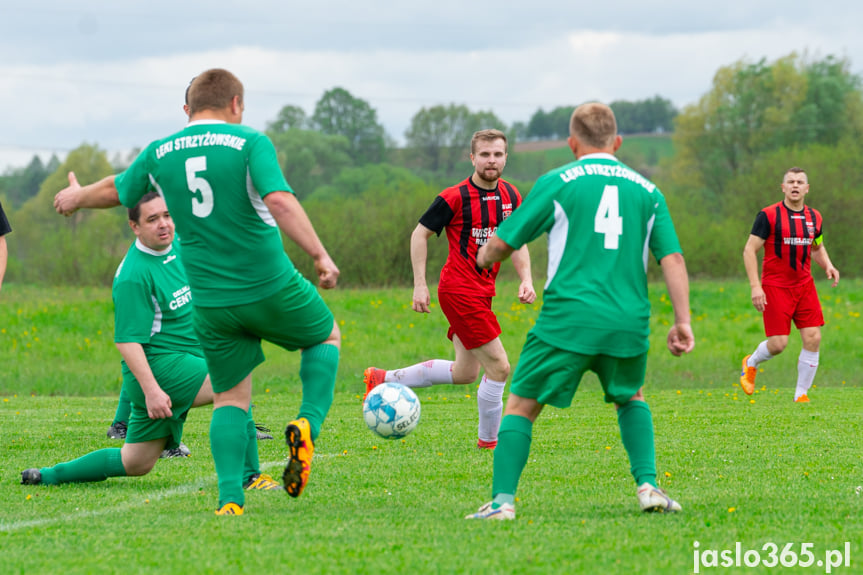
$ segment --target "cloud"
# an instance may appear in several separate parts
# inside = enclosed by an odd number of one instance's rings
[[[224,12],[227,2],[195,0],[178,4],[155,0],[146,6],[85,0],[68,3],[35,0],[8,10],[0,24],[0,49],[17,55],[0,63],[0,105],[6,111],[0,131],[0,170],[12,149],[67,151],[86,141],[110,150],[128,150],[174,131],[183,123],[182,94],[190,78],[208,67],[225,67],[235,72],[246,85],[246,123],[262,130],[284,104],[298,105],[310,114],[323,92],[339,85],[369,102],[390,135],[400,142],[412,116],[423,107],[452,103],[464,104],[474,110],[492,110],[506,122],[527,121],[537,109],[573,105],[589,100],[635,100],[661,95],[684,107],[708,91],[715,71],[740,59],[772,61],[791,52],[846,56],[858,67],[863,57],[863,38],[854,28],[863,11],[858,5],[845,6],[839,19],[829,0],[821,3],[729,0],[719,8],[675,0],[663,4],[661,9],[644,2],[601,3],[587,10],[574,3],[545,0],[500,3],[493,8],[448,0],[418,5],[384,0],[373,15],[365,5],[335,0],[306,3],[265,1],[245,3],[240,13]]]

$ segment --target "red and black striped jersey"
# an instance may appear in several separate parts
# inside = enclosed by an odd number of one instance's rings
[[[811,280],[811,247],[813,243],[820,244],[822,233],[822,217],[818,211],[808,206],[799,211],[794,211],[785,206],[784,202],[779,202],[763,209],[757,216],[750,233],[765,240],[765,250],[762,267],[762,285],[769,285],[779,287],[796,287]]]
[[[3,210],[2,204],[0,204],[0,236],[4,236],[12,231],[12,229],[5,214]]]
[[[439,290],[454,293],[459,293],[491,297],[495,295],[495,281],[500,265],[496,264],[489,270],[480,269],[475,262],[478,249],[494,235],[498,226],[521,204],[521,196],[513,185],[500,178],[496,189],[486,189],[475,186],[470,177],[460,183],[441,192],[418,222],[439,235],[446,228],[449,249],[447,260],[441,272]]]

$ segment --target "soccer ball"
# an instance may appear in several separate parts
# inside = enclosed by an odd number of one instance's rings
[[[375,387],[367,396],[363,405],[363,417],[366,424],[374,433],[383,438],[392,439],[402,438],[411,432],[419,422],[421,410],[419,399],[411,389],[401,384],[393,382],[385,382]]]

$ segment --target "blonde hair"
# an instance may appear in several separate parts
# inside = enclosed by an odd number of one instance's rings
[[[506,135],[502,131],[495,129],[486,129],[475,132],[472,136],[470,150],[471,148],[471,154],[475,154],[478,141],[492,142],[498,139],[503,139],[505,146],[505,152],[508,152],[508,144]]]
[[[616,119],[611,108],[601,103],[594,102],[578,106],[572,114],[570,122],[570,134],[585,144],[594,148],[603,149],[612,147],[617,133]]]

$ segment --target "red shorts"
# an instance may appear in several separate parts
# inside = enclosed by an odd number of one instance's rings
[[[458,336],[461,342],[468,350],[477,348],[497,338],[501,333],[501,329],[495,315],[492,311],[492,297],[478,297],[439,291],[438,295],[440,307],[450,324],[447,335],[451,341],[454,334]]]
[[[763,320],[767,337],[778,335],[789,335],[792,319],[798,330],[807,327],[820,327],[824,325],[823,315],[814,280],[799,287],[790,288],[778,287],[766,285],[762,288],[765,294],[767,304],[763,313]]]

